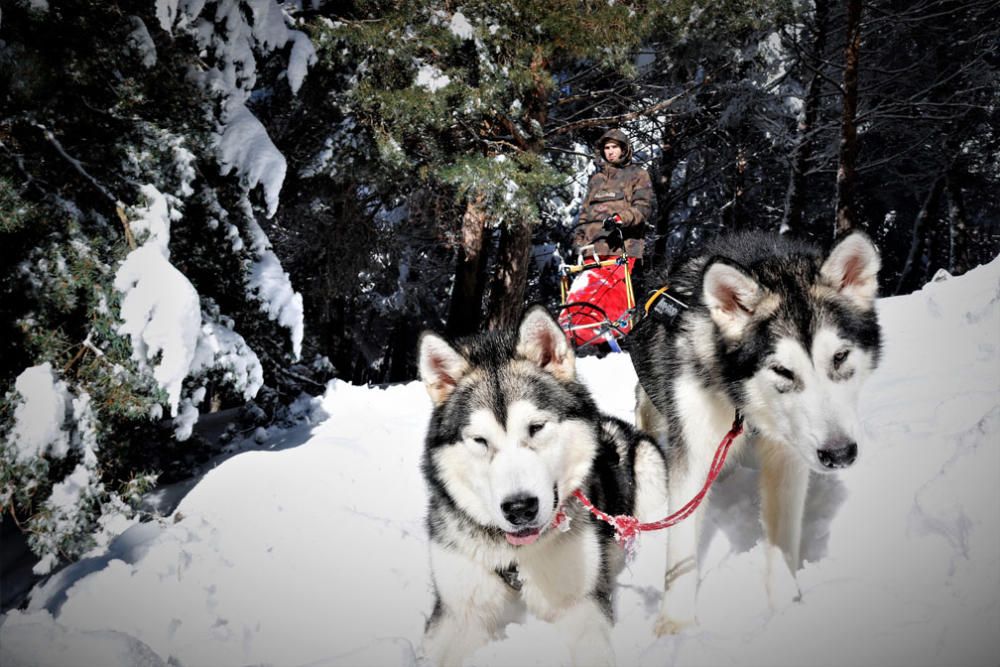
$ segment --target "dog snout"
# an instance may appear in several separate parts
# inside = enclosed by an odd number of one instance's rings
[[[828,469],[846,468],[853,464],[857,457],[858,448],[856,443],[852,442],[842,446],[817,450],[818,457],[821,464]]]
[[[501,509],[505,518],[514,526],[524,526],[533,522],[538,515],[539,505],[539,499],[535,496],[524,494],[518,494],[509,497],[501,503]]]

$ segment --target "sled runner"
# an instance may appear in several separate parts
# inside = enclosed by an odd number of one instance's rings
[[[614,351],[620,352],[621,348],[618,341],[628,333],[634,324],[635,310],[635,299],[632,282],[632,272],[635,262],[623,247],[621,226],[611,225],[610,234],[615,235],[623,249],[622,256],[598,256],[592,245],[581,248],[574,264],[564,264],[561,269],[561,300],[558,321],[570,342],[575,348],[580,349],[605,343]]]

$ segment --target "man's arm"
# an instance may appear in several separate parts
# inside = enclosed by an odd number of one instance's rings
[[[643,224],[649,217],[652,211],[652,195],[653,197],[651,178],[645,169],[639,168],[629,200],[629,208],[621,212],[623,226],[635,226]]]

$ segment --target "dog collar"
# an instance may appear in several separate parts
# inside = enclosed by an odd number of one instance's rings
[[[557,529],[561,532],[566,532],[570,530],[570,525],[571,519],[561,506],[556,513],[549,528],[553,528]]]

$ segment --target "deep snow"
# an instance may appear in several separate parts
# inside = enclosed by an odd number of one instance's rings
[[[961,277],[931,283],[918,293],[877,302],[885,333],[884,359],[863,393],[861,459],[843,474],[812,479],[803,550],[807,563],[799,575],[803,598],[771,612],[766,602],[752,460],[733,469],[713,491],[703,544],[700,625],[675,637],[654,639],[651,629],[658,603],[657,592],[631,585],[626,572],[616,600],[618,620],[613,637],[619,665],[997,665],[1000,646],[1000,258]],[[425,491],[418,464],[431,403],[419,382],[377,390],[334,382],[313,407],[313,425],[268,433],[269,439],[219,464],[192,487],[166,519],[131,527],[105,550],[59,572],[33,590],[28,607],[0,618],[0,665],[62,665],[108,667],[119,665],[415,665],[424,621],[431,608],[424,515]],[[567,657],[551,625],[516,614],[504,637],[475,654],[475,665],[553,665]],[[634,374],[626,354],[580,359],[579,370],[605,410],[630,420]]]

